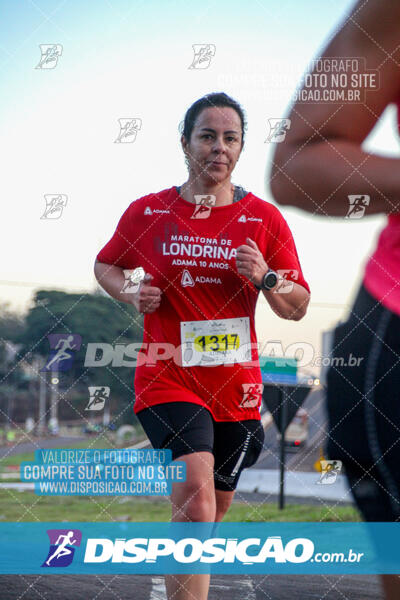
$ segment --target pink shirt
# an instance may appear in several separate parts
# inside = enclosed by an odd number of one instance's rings
[[[375,251],[367,263],[363,283],[368,292],[380,302],[384,306],[393,312],[400,315],[400,214],[397,214],[388,216],[387,225],[380,234]],[[399,133],[400,131],[400,103],[398,103]]]

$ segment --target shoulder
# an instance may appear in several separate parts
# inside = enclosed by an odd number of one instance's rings
[[[285,220],[282,214],[278,208],[273,204],[249,192],[246,198],[247,202],[247,208],[262,216],[263,220],[269,220],[275,222],[284,222]]]
[[[151,206],[165,205],[169,203],[169,195],[173,192],[174,188],[173,187],[162,190],[158,192],[154,192],[138,198],[132,201],[128,208],[134,210],[139,210],[148,205]]]

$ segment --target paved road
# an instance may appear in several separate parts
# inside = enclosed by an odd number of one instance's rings
[[[315,576],[306,575],[296,576],[285,575],[247,576],[224,576],[218,575],[211,578],[211,586],[208,600],[383,600],[378,579],[374,576],[360,576],[354,575],[332,576],[323,575]],[[166,600],[165,588],[162,578],[143,575],[122,576],[106,575],[72,575],[28,576],[17,575],[13,576],[0,576],[0,598],[7,600]]]
[[[90,442],[90,438],[82,436],[83,437],[59,437],[39,438],[31,437],[32,442],[27,438],[9,446],[4,446],[0,447],[0,458],[11,456],[24,453],[29,453],[42,448],[51,448],[68,447],[69,444],[72,449],[77,443],[80,443],[86,441]]]
[[[288,449],[286,453],[286,466],[288,470],[311,471],[315,471],[313,466],[320,456],[320,448],[324,445],[326,437],[326,418],[324,402],[324,394],[322,390],[318,389],[311,392],[306,399],[303,406],[307,411],[309,416],[309,433],[307,442],[304,447],[296,449]],[[255,468],[260,469],[278,469],[280,464],[279,455],[279,447],[277,439],[277,429],[273,421],[265,432],[265,440],[264,444],[265,448],[260,457]]]

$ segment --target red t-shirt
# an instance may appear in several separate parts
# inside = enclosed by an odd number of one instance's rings
[[[386,225],[380,234],[375,250],[366,265],[363,284],[374,298],[395,314],[400,315],[400,213],[395,213],[388,216]],[[398,129],[400,134],[400,100],[397,103],[397,111]]]
[[[201,214],[207,218],[195,218],[196,206],[179,196],[177,189],[173,187],[157,193],[147,195],[132,202],[122,216],[113,236],[97,256],[98,261],[128,269],[140,267],[153,276],[151,284],[162,289],[161,305],[155,312],[144,315],[143,356],[135,371],[135,413],[154,405],[174,401],[193,402],[208,408],[216,421],[231,421],[259,419],[262,389],[254,321],[255,306],[259,292],[249,280],[237,272],[235,260],[236,250],[249,237],[256,242],[270,269],[287,270],[286,277],[310,290],[303,277],[292,235],[286,222],[276,207],[250,193],[235,203],[206,210]]]

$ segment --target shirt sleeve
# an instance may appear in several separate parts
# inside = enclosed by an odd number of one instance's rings
[[[130,205],[123,214],[120,219],[114,234],[104,247],[100,251],[96,257],[99,262],[117,266],[128,269],[134,268],[139,265],[137,254],[135,250],[135,243],[136,237],[134,229],[132,225],[131,213],[132,205]]]
[[[267,248],[266,261],[269,267],[289,281],[297,283],[310,292],[310,288],[303,275],[296,247],[290,228],[277,208],[272,220],[268,231],[269,237]]]

